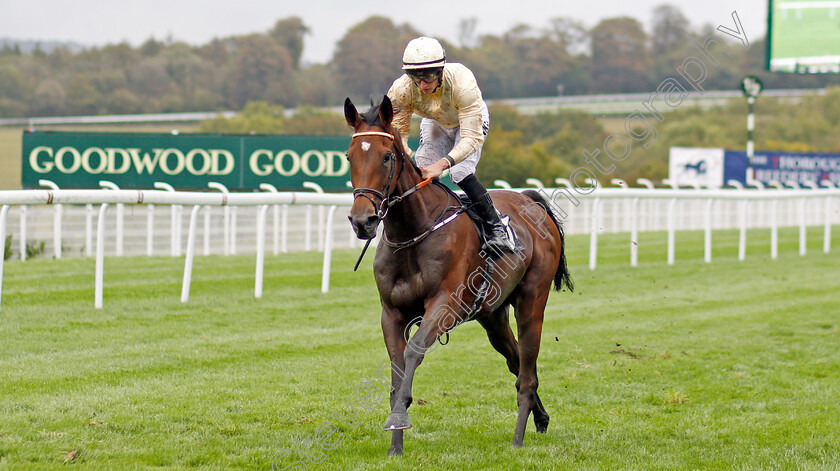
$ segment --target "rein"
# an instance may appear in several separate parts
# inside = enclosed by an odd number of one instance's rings
[[[399,203],[412,194],[432,182],[430,178],[426,179],[399,195],[390,195],[393,186],[396,167],[396,158],[391,158],[391,166],[387,183],[380,191],[373,188],[361,187],[353,189],[354,199],[360,197],[366,197],[377,210],[377,225],[385,219],[391,207]],[[452,221],[464,210],[463,206],[447,206],[443,211],[432,227],[419,235],[407,241],[395,243],[388,240],[384,233],[383,240],[385,244],[398,250],[409,247],[418,243],[436,230]],[[390,133],[374,131],[353,133],[352,138],[364,136],[374,136],[385,137],[394,142],[394,136]],[[369,239],[362,251],[354,269],[356,271],[372,239]],[[403,167],[406,165],[405,160],[406,156],[395,147],[394,148],[400,156]],[[445,213],[451,210],[458,210],[450,216],[444,218]],[[378,206],[371,195],[378,197],[381,201]]]

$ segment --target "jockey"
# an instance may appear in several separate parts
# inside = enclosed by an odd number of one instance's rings
[[[484,248],[498,252],[514,250],[488,192],[475,175],[485,137],[489,128],[489,113],[473,73],[461,63],[446,63],[444,49],[436,39],[421,36],[409,42],[403,54],[403,69],[405,73],[394,82],[387,94],[393,104],[394,112],[393,124],[401,134],[404,148],[411,154],[407,144],[412,116],[414,112],[423,118],[420,123],[420,143],[414,159],[421,169],[423,178],[436,178],[449,168],[452,181],[460,187],[474,204],[483,222],[487,236]]]

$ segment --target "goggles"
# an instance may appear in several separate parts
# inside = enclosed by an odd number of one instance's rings
[[[431,83],[440,78],[443,69],[437,68],[431,69],[411,69],[406,71],[406,72],[415,84],[419,84],[421,82]]]

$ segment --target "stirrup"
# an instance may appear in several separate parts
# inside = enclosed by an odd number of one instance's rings
[[[508,252],[515,253],[516,248],[507,236],[507,233],[503,236],[499,234],[495,234],[494,227],[487,232],[487,236],[482,247],[485,251],[500,252]],[[504,227],[500,222],[498,230],[504,233]]]

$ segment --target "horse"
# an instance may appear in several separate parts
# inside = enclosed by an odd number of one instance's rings
[[[354,197],[349,219],[358,238],[369,241],[376,236],[378,224],[384,224],[382,240],[378,245],[374,262],[374,274],[381,301],[381,326],[391,366],[390,413],[383,428],[393,433],[388,456],[403,454],[403,432],[412,426],[407,411],[412,401],[412,385],[415,372],[432,347],[460,323],[474,319],[484,328],[492,346],[505,357],[508,369],[516,376],[518,412],[512,445],[522,447],[529,416],[532,412],[537,433],[546,433],[550,418],[538,395],[537,363],[545,307],[553,280],[557,292],[564,286],[572,292],[573,283],[566,264],[563,229],[546,199],[536,191],[490,191],[496,208],[508,216],[521,248],[513,253],[489,254],[482,250],[482,242],[473,221],[464,213],[464,206],[457,196],[437,180],[423,180],[419,169],[404,149],[400,135],[392,125],[394,110],[391,102],[386,95],[381,103],[360,114],[349,98],[344,101],[345,122],[354,130],[347,154]],[[514,337],[508,315],[508,306],[514,306],[519,339]]]

